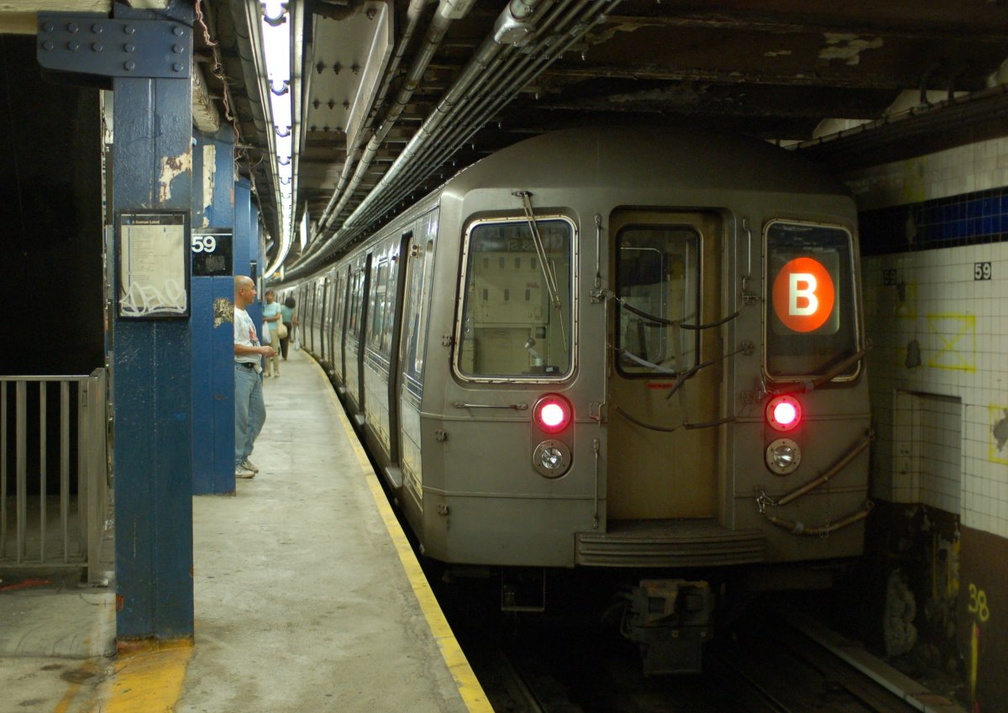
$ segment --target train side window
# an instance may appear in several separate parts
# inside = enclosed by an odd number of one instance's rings
[[[345,328],[347,280],[347,274],[346,270],[341,269],[338,274],[336,294],[336,318],[337,320],[336,331],[342,342],[342,335]]]
[[[368,317],[368,346],[372,349],[384,353],[383,336],[385,332],[386,313],[391,271],[391,262],[385,254],[377,259],[373,270],[368,303],[370,313]]]
[[[796,380],[825,374],[856,353],[859,345],[853,240],[850,232],[841,227],[795,222],[771,221],[766,226],[764,236],[766,245],[765,306],[765,369],[768,377],[778,381]],[[849,381],[857,377],[860,362],[855,362],[834,377],[835,381]]]
[[[700,289],[699,235],[693,227],[651,225],[623,227],[617,237],[617,257],[618,261],[616,287],[619,308],[617,312],[618,366],[624,374],[653,376],[656,372],[680,373],[697,365],[699,331],[682,329],[678,324],[697,324]]]
[[[416,250],[411,258],[414,262],[410,272],[404,311],[405,329],[403,349],[404,355],[403,362],[406,388],[419,400],[423,378],[424,350],[427,334],[427,323],[430,306],[430,292],[433,267],[434,239],[429,237],[421,249]],[[436,232],[436,222],[432,218],[426,223],[432,237]]]
[[[320,279],[315,285],[313,293],[314,323],[321,329],[322,325],[322,311],[321,307],[322,301],[323,286]]]
[[[350,291],[348,332],[356,339],[360,340],[360,314],[364,275],[362,266],[352,267],[352,275]]]
[[[568,219],[557,217],[541,217],[535,221],[535,235],[525,218],[475,222],[468,231],[459,323],[456,328],[457,342],[455,368],[464,377],[495,380],[564,378],[573,371],[572,343],[574,227]]]

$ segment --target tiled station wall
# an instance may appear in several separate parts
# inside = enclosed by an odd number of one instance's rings
[[[874,496],[896,503],[921,503],[959,516],[962,526],[1008,538],[1008,138],[986,141],[861,171],[846,178],[859,203],[866,330],[874,345],[868,357],[870,385],[878,438],[874,452]]]

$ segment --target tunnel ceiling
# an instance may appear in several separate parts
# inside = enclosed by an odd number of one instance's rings
[[[295,248],[284,265],[315,269],[404,205],[487,153],[542,131],[589,122],[687,124],[746,134],[786,144],[838,170],[903,157],[926,146],[936,148],[1005,133],[1003,116],[1008,109],[999,69],[1008,57],[1008,3],[1004,0],[854,0],[826,5],[793,0],[687,2],[680,0],[526,0],[508,5],[502,0],[450,1],[307,0],[287,3],[304,52],[296,165],[296,218],[308,214],[311,240],[303,256]],[[241,170],[253,179],[268,227],[277,229],[260,91],[248,38],[247,0],[198,0],[194,53],[223,116],[238,129]]]

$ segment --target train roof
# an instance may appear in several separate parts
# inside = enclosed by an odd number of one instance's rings
[[[546,133],[507,147],[472,165],[447,182],[445,188],[453,192],[510,184],[517,188],[535,185],[563,185],[569,187],[604,187],[618,184],[628,188],[637,185],[652,187],[661,182],[665,188],[747,190],[849,195],[848,189],[827,170],[785,149],[748,137],[676,129],[636,127],[586,127]]]

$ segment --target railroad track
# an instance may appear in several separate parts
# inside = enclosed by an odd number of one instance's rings
[[[783,622],[773,625],[773,633],[766,633],[762,641],[751,641],[744,647],[716,647],[707,660],[708,672],[723,680],[732,688],[747,693],[742,695],[751,713],[899,713],[918,713],[919,709],[793,628]]]
[[[599,630],[529,629],[500,649],[480,654],[482,662],[474,666],[497,713],[920,713],[966,713],[959,706],[936,695],[920,695],[923,687],[917,684],[915,697],[860,670],[812,637],[822,633],[813,626],[806,634],[783,620],[771,619],[758,634],[732,640],[726,635],[709,647],[705,655],[705,670],[701,675],[681,677],[644,677],[633,645]]]

